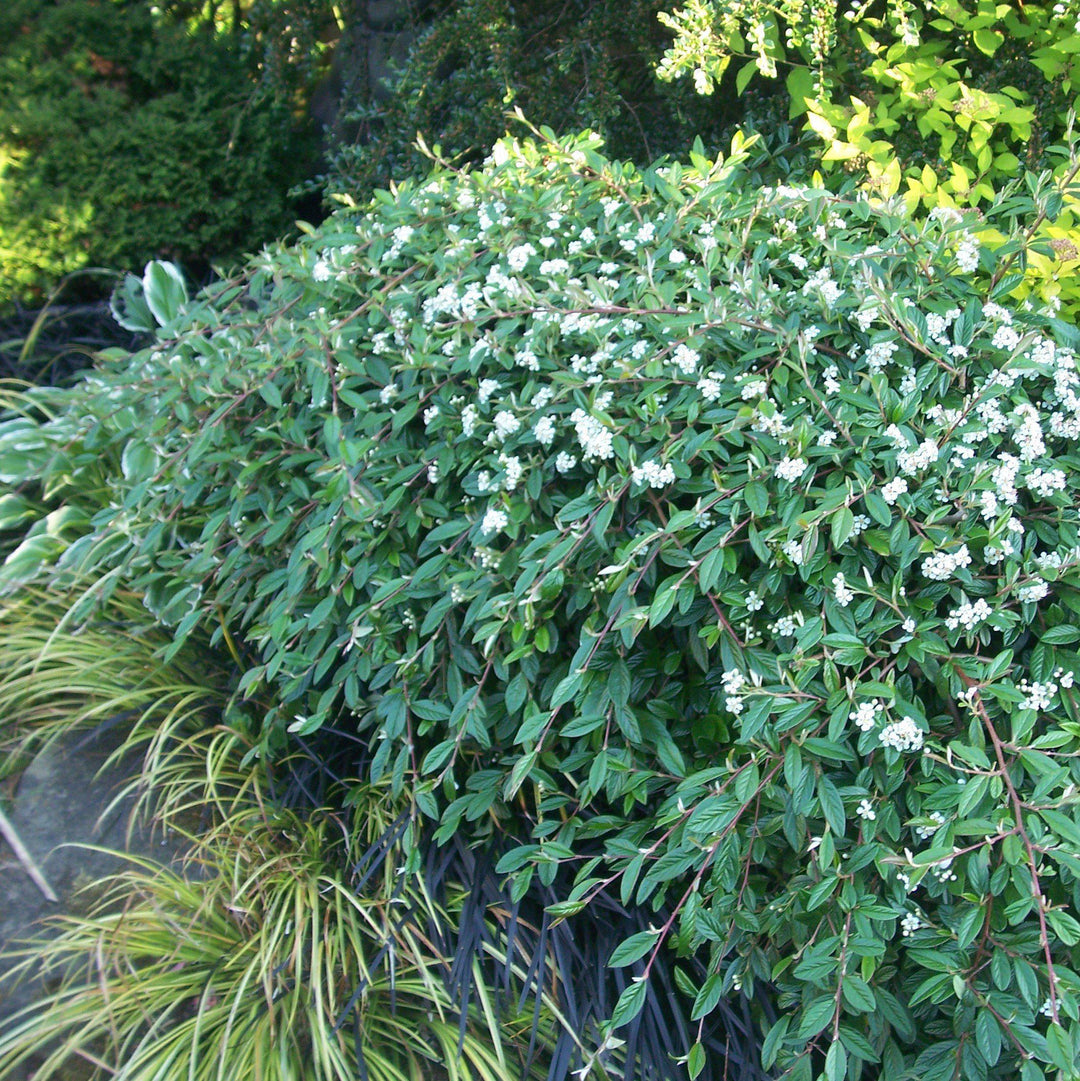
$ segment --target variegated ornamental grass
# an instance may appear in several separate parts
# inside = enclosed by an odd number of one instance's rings
[[[554,915],[567,918],[609,896],[653,919],[609,959],[629,977],[611,1022],[627,1026],[649,1000],[651,974],[673,958],[700,1033],[726,997],[750,994],[780,1011],[764,1038],[764,1066],[791,1077],[1046,1078],[1075,1071],[1078,999],[1077,622],[1080,399],[1075,329],[1043,312],[1009,305],[1033,223],[1056,194],[1048,179],[1012,193],[988,217],[1010,239],[991,254],[972,240],[971,219],[948,213],[922,223],[862,195],[780,183],[740,140],[727,159],[636,170],[581,140],[502,143],[482,170],[436,169],[427,183],[381,194],[365,213],[339,213],[298,245],[264,251],[241,278],[155,307],[164,325],[152,350],[111,358],[70,392],[40,391],[52,419],[23,416],[0,428],[0,473],[27,507],[38,477],[77,500],[81,475],[105,475],[110,494],[87,528],[56,529],[52,572],[77,569],[138,590],[180,643],[198,627],[215,633],[241,661],[240,694],[274,702],[256,721],[268,754],[331,722],[375,747],[372,768],[431,822],[437,839],[512,837],[501,867],[519,897],[537,882],[566,886]],[[722,1076],[691,1031],[682,1053],[690,1076]],[[34,547],[8,560],[9,585],[41,566]]]

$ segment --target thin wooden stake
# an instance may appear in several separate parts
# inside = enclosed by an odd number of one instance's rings
[[[22,867],[48,900],[54,903],[58,902],[57,896],[23,844],[1,808],[0,809],[0,832],[14,852]]]

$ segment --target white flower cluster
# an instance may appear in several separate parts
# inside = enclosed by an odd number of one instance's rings
[[[776,467],[775,474],[778,478],[790,482],[798,480],[806,470],[808,463],[805,459],[785,456]]]
[[[901,451],[898,455],[898,465],[901,472],[911,476],[937,461],[939,456],[939,448],[933,440],[927,439],[914,449]]]
[[[680,343],[675,349],[671,359],[675,366],[686,376],[691,376],[696,372],[700,359],[700,353],[696,350],[691,348],[684,343]]]
[[[740,693],[747,683],[746,677],[738,670],[733,669],[722,672],[721,679],[725,696],[725,708],[730,712],[736,715],[740,714],[744,707],[743,699]]]
[[[1053,681],[1041,682],[1030,682],[1025,679],[1020,684],[1018,689],[1024,696],[1020,704],[1020,709],[1030,709],[1038,711],[1044,710],[1049,707],[1054,696],[1057,692],[1058,686]]]
[[[931,823],[915,826],[915,832],[919,839],[926,840],[933,836],[941,826],[946,825],[946,817],[939,811],[933,811],[927,817],[931,819]]]
[[[922,749],[924,742],[924,734],[913,719],[909,717],[905,717],[888,725],[879,733],[879,739],[882,746],[894,749],[899,752],[917,751]]]
[[[979,249],[980,245],[978,239],[970,234],[966,234],[961,241],[956,252],[956,259],[958,267],[962,273],[968,274],[974,272],[979,264]]]
[[[556,427],[552,416],[542,416],[532,428],[534,438],[543,446],[547,447],[552,443],[556,435]]]
[[[801,566],[804,561],[804,554],[801,541],[797,539],[793,539],[786,542],[782,545],[782,552],[794,565]]]
[[[509,519],[507,513],[500,509],[493,507],[489,507],[485,514],[481,524],[481,532],[486,535],[500,532],[508,525]]]
[[[1037,468],[1026,476],[1025,485],[1030,491],[1043,498],[1048,498],[1055,492],[1064,490],[1066,486],[1066,476],[1063,470],[1059,469],[1044,470]]]
[[[879,701],[862,702],[849,715],[849,719],[863,732],[869,731],[875,727],[879,716],[884,710],[884,704]]]
[[[980,623],[984,622],[992,616],[993,612],[985,599],[981,598],[972,603],[966,601],[956,608],[951,610],[945,622],[947,627],[952,630],[962,627],[966,632],[970,632],[977,628]]]
[[[895,505],[900,495],[908,493],[908,481],[902,477],[897,477],[885,484],[881,490],[881,495],[885,502],[890,505]]]
[[[943,860],[931,867],[931,874],[939,883],[943,884],[957,880],[957,875],[952,869],[953,859],[949,858]]]
[[[966,544],[962,544],[955,552],[940,551],[935,553],[923,560],[921,567],[922,574],[929,579],[943,581],[948,580],[958,569],[969,566],[971,562],[971,556]]]
[[[909,937],[925,925],[919,916],[913,913],[908,913],[901,920],[900,925],[903,937]]]
[[[1017,598],[1023,603],[1029,603],[1036,602],[1046,597],[1049,592],[1049,586],[1042,578],[1034,577],[1025,585],[1017,588],[1016,593]]]
[[[1023,462],[1031,462],[1042,456],[1046,449],[1038,410],[1029,403],[1023,403],[1015,408],[1013,415],[1016,419],[1016,429],[1013,437],[1020,451],[1020,457]]]
[[[888,364],[899,349],[899,344],[895,341],[883,341],[872,344],[866,351],[865,360],[868,367],[872,373],[879,372]]]
[[[521,428],[521,422],[513,413],[507,410],[501,410],[494,416],[494,431],[495,437],[499,442],[503,442]]]
[[[509,251],[507,255],[507,261],[513,271],[519,272],[525,269],[528,262],[529,258],[538,254],[532,244],[525,243],[516,246]]]
[[[610,459],[613,455],[613,434],[596,418],[579,408],[571,414],[571,421],[574,425],[579,443],[585,460],[598,459]]]
[[[854,597],[854,593],[847,584],[845,576],[841,571],[832,578],[832,585],[835,599],[838,605],[845,608],[850,604]]]
[[[570,272],[570,265],[567,260],[560,258],[555,258],[542,261],[539,267],[539,273],[543,276],[567,276]]]
[[[720,396],[722,389],[721,385],[725,377],[723,373],[711,372],[699,378],[697,386],[700,393],[705,400],[711,402],[717,400]]]
[[[632,479],[635,484],[644,484],[650,487],[659,489],[675,482],[675,475],[673,467],[669,464],[661,465],[655,461],[649,461],[638,467],[632,467]]]
[[[826,309],[831,310],[844,294],[844,290],[831,278],[831,271],[827,268],[823,268],[814,273],[804,285],[802,291],[804,295],[817,291]]]

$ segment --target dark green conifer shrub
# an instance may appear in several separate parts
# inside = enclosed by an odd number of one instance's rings
[[[590,128],[600,133],[614,154],[646,162],[666,153],[684,156],[696,135],[711,145],[731,116],[715,101],[704,101],[687,86],[662,83],[653,72],[668,37],[656,16],[663,6],[662,0],[542,0],[522,5],[503,0],[463,0],[428,15],[431,23],[421,32],[401,72],[390,83],[388,100],[373,97],[367,83],[358,79],[342,99],[340,129],[349,136],[330,152],[330,172],[323,182],[328,193],[367,197],[374,187],[427,172],[428,160],[414,146],[417,134],[457,162],[478,162],[507,130],[507,111],[517,108],[560,133]]]
[[[119,3],[111,0],[14,0],[0,9],[0,308],[18,297],[31,304],[70,270],[97,265],[130,270],[155,257],[177,259],[204,269],[210,259],[230,259],[289,229],[293,217],[286,192],[301,178],[310,153],[287,96],[258,87],[240,53],[238,40],[209,26],[192,29],[154,15],[148,3]]]
[[[500,143],[488,165],[383,192],[364,213],[338,213],[299,245],[264,252],[243,275],[190,301],[164,267],[153,268],[124,302],[163,323],[154,348],[109,359],[77,389],[41,392],[41,410],[0,427],[0,480],[20,494],[24,520],[36,485],[105,477],[104,508],[60,536],[36,525],[4,566],[5,589],[40,571],[90,573],[137,590],[180,645],[197,627],[239,644],[241,692],[274,704],[258,717],[266,754],[328,727],[368,743],[371,775],[414,804],[437,840],[514,841],[499,865],[514,894],[566,882],[550,914],[568,920],[610,902],[648,918],[608,959],[625,981],[597,1062],[653,1003],[664,958],[694,1019],[707,1026],[729,996],[771,1002],[762,1063],[792,1078],[1039,1079],[1075,1075],[1080,1003],[1080,713],[1074,674],[1080,665],[1080,387],[1074,326],[1008,302],[1034,222],[1060,194],[1046,176],[986,214],[1009,238],[991,253],[959,214],[913,221],[899,204],[762,178],[738,141],[730,158],[638,171],[582,140]],[[689,1027],[682,1052],[690,1077],[725,1075]]]

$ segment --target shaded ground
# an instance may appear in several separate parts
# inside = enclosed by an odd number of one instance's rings
[[[27,873],[11,848],[0,839],[0,948],[8,948],[35,933],[45,919],[56,914],[84,912],[94,892],[79,892],[96,880],[121,868],[124,862],[119,856],[72,846],[93,845],[123,851],[131,807],[130,799],[111,807],[119,788],[140,769],[138,759],[102,767],[120,736],[75,734],[40,754],[21,775],[7,815],[12,827],[58,898],[57,904],[49,901]],[[13,961],[0,955],[0,1030],[16,1010],[34,1001],[41,987],[36,981],[17,984],[6,978]],[[167,862],[177,854],[176,846],[142,830],[132,836],[131,852]],[[26,1071],[13,1075],[10,1081],[20,1081],[33,1075]]]

